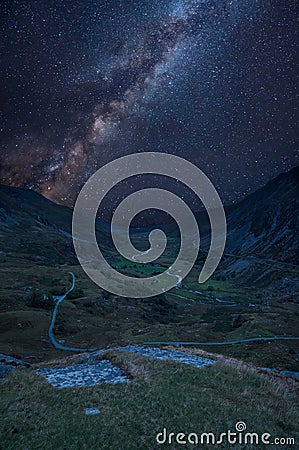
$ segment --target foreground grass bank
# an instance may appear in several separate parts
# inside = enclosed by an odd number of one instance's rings
[[[5,379],[0,381],[1,397],[1,418],[0,425],[1,439],[0,448],[4,450],[15,449],[42,449],[47,450],[96,449],[123,450],[167,448],[213,448],[213,445],[171,444],[158,445],[155,436],[165,428],[169,432],[195,433],[212,432],[217,436],[229,429],[235,432],[235,423],[242,421],[246,423],[248,432],[272,434],[270,439],[277,437],[293,437],[298,444],[299,439],[296,429],[298,406],[296,402],[296,381],[264,375],[245,365],[220,361],[208,368],[199,370],[190,366],[172,362],[161,362],[115,351],[107,353],[108,358],[125,370],[132,378],[130,383],[112,386],[105,385],[89,388],[63,389],[55,389],[31,370],[15,370]],[[227,449],[270,448],[261,444],[255,446],[223,444],[219,447]],[[94,416],[86,416],[83,411],[89,407],[98,407],[102,413]],[[281,445],[272,445],[271,448],[296,448],[296,446]]]

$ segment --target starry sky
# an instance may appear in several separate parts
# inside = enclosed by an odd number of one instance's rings
[[[1,96],[0,183],[30,188],[61,204],[72,206],[80,189],[92,173],[112,159],[130,153],[146,151],[169,152],[186,158],[196,164],[210,177],[225,203],[235,202],[265,184],[268,180],[298,164],[298,153],[295,140],[296,112],[296,1],[266,0],[62,0],[3,0],[2,5],[1,44]]]

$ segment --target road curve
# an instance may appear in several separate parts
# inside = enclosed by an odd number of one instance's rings
[[[187,342],[181,341],[167,342],[157,341],[147,342],[143,342],[143,345],[173,345],[177,346],[182,345],[206,345],[210,346],[219,345],[232,345],[244,343],[248,342],[261,341],[265,341],[288,340],[299,340],[299,337],[284,337],[277,336],[273,337],[255,337],[231,341],[211,342]]]
[[[56,318],[58,309],[58,307],[71,291],[74,289],[75,285],[75,275],[71,272],[68,273],[72,276],[72,284],[69,290],[63,295],[58,297],[53,311],[52,318],[48,333],[50,339],[55,348],[62,350],[70,351],[83,352],[89,351],[95,349],[86,349],[70,347],[64,346],[57,342],[53,334],[53,330],[55,323]]]

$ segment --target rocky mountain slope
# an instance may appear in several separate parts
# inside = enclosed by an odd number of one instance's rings
[[[271,181],[264,187],[247,197],[227,214],[228,222],[228,242],[226,250],[231,253],[239,255],[246,255],[250,254],[255,256],[289,262],[298,262],[299,252],[299,166],[290,171],[280,175]]]

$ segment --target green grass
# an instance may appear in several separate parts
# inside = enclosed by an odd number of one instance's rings
[[[296,437],[297,443],[299,438],[295,428],[298,410],[295,400],[293,384],[271,378],[245,366],[218,363],[206,369],[198,369],[178,363],[156,361],[129,354],[123,354],[119,352],[109,352],[109,358],[133,377],[130,383],[115,386],[103,385],[90,388],[60,389],[54,388],[43,379],[29,370],[16,370],[1,382],[1,403],[2,415],[0,427],[2,437],[0,446],[2,450],[18,449],[69,450],[73,449],[142,450],[159,448],[154,438],[165,426],[169,432],[199,433],[206,432],[222,433],[229,429],[234,430],[236,421],[244,421],[247,425],[247,432],[269,433],[274,437]],[[88,407],[98,407],[102,412],[96,416],[85,416],[84,409]],[[161,447],[174,449],[183,447],[173,444]],[[220,448],[231,449],[231,445],[224,445]],[[235,445],[236,449],[251,447]],[[186,445],[182,448],[193,448],[196,446]]]
[[[290,302],[283,303],[273,300],[268,305],[263,301],[247,298],[243,300],[244,288],[227,281],[209,281],[207,286],[199,286],[192,274],[186,280],[186,287],[196,290],[201,289],[205,295],[190,294],[185,288],[171,291],[175,294],[189,296],[187,300],[166,294],[167,300],[176,307],[175,313],[165,311],[159,316],[151,299],[131,299],[117,298],[112,295],[105,300],[106,293],[89,280],[80,266],[52,267],[50,271],[47,266],[29,265],[22,259],[12,260],[1,269],[0,306],[2,311],[0,315],[0,344],[2,352],[22,358],[33,357],[38,361],[47,360],[59,356],[60,352],[51,345],[48,336],[48,329],[51,319],[51,311],[29,307],[30,291],[23,291],[26,285],[45,293],[55,291],[64,292],[68,289],[70,282],[69,270],[76,274],[76,289],[85,296],[66,301],[60,306],[54,331],[57,339],[65,340],[66,345],[87,348],[100,348],[107,345],[151,341],[222,341],[257,336],[269,336],[286,334],[292,336],[297,335],[298,305]],[[297,370],[296,354],[299,348],[298,342],[284,342],[274,343],[254,343],[228,347],[221,347],[221,352],[251,361],[263,366],[292,370]],[[213,296],[221,298],[232,298],[240,304],[234,307],[213,301]],[[238,328],[233,328],[233,317],[240,314],[247,320]],[[204,300],[206,304],[193,303],[189,299]],[[253,308],[247,305],[252,301],[257,305]],[[214,285],[214,291],[207,290],[210,285]],[[220,351],[217,346],[214,351]]]

